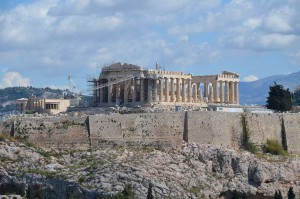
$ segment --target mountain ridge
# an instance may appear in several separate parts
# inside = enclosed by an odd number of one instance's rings
[[[249,82],[240,82],[239,84],[240,104],[242,105],[249,104],[247,105],[253,104],[257,104],[262,105],[266,104],[266,102],[270,86],[274,85],[274,81],[278,84],[283,85],[285,89],[289,89],[290,91],[294,91],[300,84],[300,71],[297,72],[289,74],[277,75],[266,77],[255,81]]]

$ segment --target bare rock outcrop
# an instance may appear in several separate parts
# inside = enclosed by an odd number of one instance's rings
[[[199,145],[191,143],[183,143],[182,149],[158,149],[143,147],[119,146],[95,149],[90,151],[74,151],[46,152],[36,147],[28,146],[17,142],[1,141],[0,146],[0,180],[1,194],[9,193],[8,187],[14,187],[17,193],[25,197],[52,198],[95,198],[104,197],[109,198],[119,194],[130,184],[137,198],[146,198],[150,184],[152,188],[152,192],[155,198],[229,198],[235,189],[242,198],[271,198],[278,188],[285,196],[289,187],[293,187],[295,192],[299,195],[300,183],[300,160],[296,157],[277,157],[269,155],[258,157],[248,152],[225,148],[213,145]]]

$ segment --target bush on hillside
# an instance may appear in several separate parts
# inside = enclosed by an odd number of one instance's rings
[[[284,150],[282,145],[281,144],[278,140],[268,139],[266,144],[263,147],[264,152],[266,153],[270,153],[274,155],[282,155],[284,156],[288,154],[287,151]]]

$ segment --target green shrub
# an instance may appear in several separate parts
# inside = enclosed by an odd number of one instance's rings
[[[133,188],[131,184],[127,184],[129,185],[126,185],[123,191],[119,193],[115,196],[114,195],[113,199],[133,199],[135,198],[134,193],[134,192]]]
[[[81,175],[78,180],[79,183],[82,183],[86,181],[86,177],[82,175]]]
[[[274,155],[282,155],[284,156],[288,154],[287,151],[284,150],[282,145],[281,144],[278,140],[268,139],[266,144],[263,147],[264,152],[266,153],[270,153]]]
[[[5,141],[6,137],[7,138],[4,134],[0,133],[0,141]]]

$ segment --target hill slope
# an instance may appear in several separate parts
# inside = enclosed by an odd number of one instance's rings
[[[282,85],[286,88],[288,88],[292,91],[298,86],[300,85],[300,70],[299,72],[285,75],[280,75],[272,76],[257,80],[258,81],[248,82],[240,82],[239,86],[240,96],[240,104],[244,105],[245,104],[259,104],[263,105],[266,104],[266,99],[268,95],[269,90],[269,86],[274,85],[274,81],[275,82]]]

